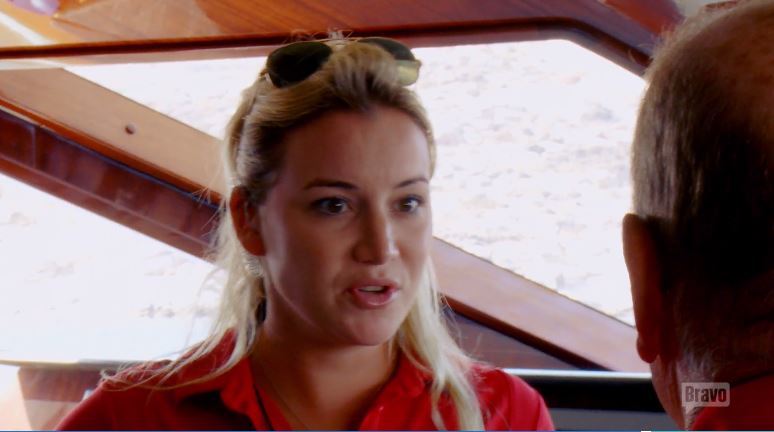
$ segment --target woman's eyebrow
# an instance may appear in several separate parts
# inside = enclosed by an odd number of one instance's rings
[[[305,185],[304,190],[306,190],[317,187],[336,188],[351,190],[358,189],[355,185],[342,181],[338,180],[324,179],[314,179]]]
[[[395,188],[399,188],[406,187],[419,182],[429,183],[429,181],[423,176],[419,176],[401,182],[395,186]]]
[[[303,189],[306,190],[317,187],[334,188],[338,188],[348,190],[358,190],[357,186],[340,180],[324,179],[314,179],[305,185]],[[409,186],[413,184],[422,182],[429,183],[429,181],[423,176],[416,177],[405,180],[397,184],[394,188],[401,188]]]

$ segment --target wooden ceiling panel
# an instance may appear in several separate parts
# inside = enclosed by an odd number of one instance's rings
[[[449,0],[442,1],[390,0],[331,0],[323,2],[318,0],[298,0],[289,2],[230,0],[181,0],[169,1],[147,0],[102,0],[63,4],[61,10],[55,14],[54,21],[63,28],[88,30],[101,35],[101,40],[161,39],[187,37],[209,37],[235,35],[288,34],[295,32],[325,32],[332,29],[349,30],[359,32],[378,29],[446,27],[464,25],[504,23],[515,19],[577,17],[582,21],[593,18],[589,12],[599,13],[605,9],[592,1],[540,0]]]
[[[637,22],[645,28],[655,34],[660,34],[670,28],[682,19],[682,14],[676,5],[670,0],[652,0],[645,2],[626,0],[599,0],[603,3],[615,10]]]
[[[293,39],[293,33],[305,33],[323,37],[331,30],[342,30],[358,36],[373,35],[391,36],[426,46],[517,39],[520,30],[548,29],[554,33],[542,37],[568,37],[574,40],[571,34],[586,33],[585,40],[600,40],[624,57],[635,57],[635,61],[644,64],[658,37],[656,29],[666,27],[677,19],[668,7],[651,7],[652,2],[632,2],[640,6],[621,7],[621,2],[610,0],[612,6],[598,0],[449,0],[441,2],[432,0],[332,0],[324,2],[316,0],[300,0],[291,2],[231,0],[101,0],[70,3],[44,23],[68,35],[62,38],[54,37],[50,28],[40,29],[42,23],[26,20],[31,30],[49,34],[52,43],[30,43],[23,46],[0,42],[0,58],[63,58],[105,54],[125,54],[143,52],[184,52],[201,59],[203,50],[277,45]],[[112,61],[107,56],[90,61]],[[657,5],[670,0],[654,0]],[[4,13],[16,16],[6,7]],[[20,10],[19,14],[31,14]]]

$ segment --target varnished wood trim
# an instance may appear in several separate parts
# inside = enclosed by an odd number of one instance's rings
[[[618,1],[613,8],[598,0],[449,0],[445,2],[405,0],[376,0],[365,4],[357,0],[333,0],[323,3],[312,0],[267,4],[258,1],[247,5],[222,0],[217,3],[198,3],[209,19],[219,25],[219,31],[210,25],[197,27],[202,16],[184,15],[170,21],[161,21],[150,28],[130,28],[132,16],[126,16],[125,31],[114,27],[109,34],[83,34],[81,43],[55,43],[51,45],[0,47],[0,58],[10,59],[33,58],[78,58],[91,57],[89,61],[110,61],[111,55],[126,59],[127,55],[138,54],[134,61],[170,52],[174,58],[210,58],[223,55],[224,50],[239,48],[253,55],[257,53],[254,47],[273,46],[288,42],[296,30],[303,30],[309,34],[325,35],[329,29],[343,29],[356,36],[383,35],[407,40],[420,39],[433,46],[446,45],[461,38],[471,41],[482,36],[490,40],[489,35],[500,40],[513,40],[515,34],[555,29],[579,35],[587,46],[598,44],[624,62],[641,63],[646,60],[659,35],[657,29],[669,26],[670,15],[650,12],[648,8],[629,7],[622,9]],[[94,7],[91,12],[84,9],[76,14],[82,28],[98,27],[119,10],[98,11]],[[187,37],[179,37],[179,28],[187,28],[193,33]],[[61,24],[66,25],[68,17],[60,16]],[[186,27],[185,19],[192,20]]]
[[[37,68],[46,68],[53,64],[68,65],[131,63],[215,59],[264,56],[290,39],[288,35],[268,35],[250,38],[243,37],[150,41],[109,42],[88,44],[66,44],[49,47],[0,48],[0,58],[7,61],[7,69],[14,66],[13,60],[42,59]],[[434,47],[467,44],[541,40],[556,38],[570,40],[611,59],[622,66],[639,74],[647,64],[653,43],[650,39],[645,43],[633,47],[614,37],[582,22],[556,19],[534,19],[529,21],[504,24],[491,24],[483,27],[463,26],[446,29],[425,29],[418,31],[413,29],[379,30],[353,34],[353,36],[379,36],[396,38],[413,47]],[[19,63],[18,69],[28,69],[35,64],[25,61]]]
[[[65,200],[108,218],[194,255],[201,256],[205,254],[217,211],[217,206],[198,195],[181,189],[67,139],[51,131],[0,111],[0,171]]]
[[[159,44],[129,43],[125,46],[114,44],[97,45],[90,48],[79,46],[60,46],[55,50],[46,48],[36,52],[0,51],[0,58],[7,54],[6,68],[29,69],[76,65],[142,63],[153,62],[220,59],[265,56],[282,43],[290,39],[286,36],[272,37],[229,43],[222,41],[214,41],[208,44],[195,41],[163,41]],[[518,25],[488,26],[484,29],[474,28],[460,28],[452,30],[396,31],[375,31],[366,35],[397,38],[411,47],[432,47],[555,39],[565,39],[576,43],[611,60],[634,73],[641,74],[648,63],[652,43],[644,44],[634,48],[611,36],[585,24],[569,20],[547,19],[538,19]],[[364,36],[367,34],[353,34],[353,36]]]
[[[637,355],[635,347],[636,333],[632,327],[591,308],[563,296],[537,283],[485,261],[437,238],[433,246],[433,256],[441,289],[454,309],[461,314],[518,339],[571,363],[588,368],[598,367],[618,371],[646,371],[647,367]]]
[[[668,30],[681,21],[683,17],[673,0],[654,0],[642,1],[620,0],[601,0],[601,2],[615,10],[637,22],[656,35]]]
[[[202,193],[212,189],[220,195],[225,188],[220,171],[220,141],[191,127],[169,118],[142,105],[62,69],[37,69],[33,70],[0,70],[0,107],[5,107],[109,157],[176,185],[189,192]]]

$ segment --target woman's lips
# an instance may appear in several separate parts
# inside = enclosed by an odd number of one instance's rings
[[[387,280],[371,280],[367,281],[362,281],[357,283],[348,291],[356,306],[367,309],[375,309],[384,307],[390,303],[396,298],[398,290],[397,286],[394,282]]]

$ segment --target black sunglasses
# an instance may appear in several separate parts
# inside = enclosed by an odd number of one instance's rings
[[[278,48],[268,56],[266,68],[271,81],[276,87],[280,88],[301,82],[320,69],[333,52],[333,48],[327,44],[319,41],[303,41],[294,43]],[[354,42],[376,45],[391,54],[396,59],[399,75],[399,84],[406,86],[416,82],[421,64],[414,56],[408,47],[393,39],[378,37],[367,37],[369,38],[353,39]]]

